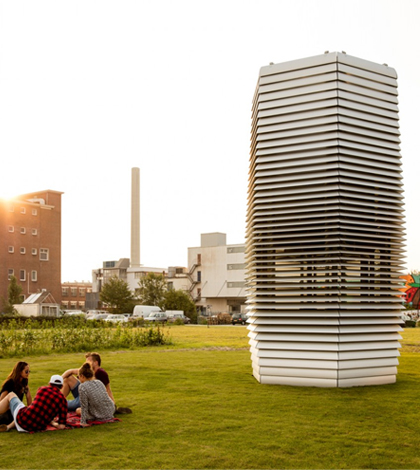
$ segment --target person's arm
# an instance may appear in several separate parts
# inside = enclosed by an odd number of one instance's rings
[[[58,408],[58,429],[63,429],[66,427],[67,423],[67,411],[68,413],[67,401],[61,393],[57,394],[59,395],[57,400]]]
[[[28,385],[25,390],[26,400],[27,402],[27,406],[31,405],[32,401],[32,398],[31,393]]]
[[[88,399],[86,391],[85,392],[84,387],[80,386],[79,389],[79,396],[81,408],[81,426],[84,426],[83,427],[87,426],[87,420],[89,408]]]
[[[80,369],[69,369],[62,374],[62,378],[64,379],[70,377],[72,375],[77,375],[79,370]]]
[[[55,421],[53,421],[49,424],[60,430],[65,429],[66,426],[64,424],[60,424]]]
[[[112,389],[111,391],[110,383],[108,383],[105,387],[109,397],[111,398],[115,405],[115,400],[113,396]]]
[[[7,396],[9,392],[7,391],[3,391],[0,396],[0,400],[1,400]]]

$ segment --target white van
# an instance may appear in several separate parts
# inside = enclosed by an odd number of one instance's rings
[[[168,318],[168,319],[175,318],[183,318],[184,316],[184,311],[182,310],[166,310],[166,312],[165,312]]]
[[[132,319],[137,319],[143,317],[143,318],[148,316],[153,312],[159,312],[163,311],[159,307],[155,306],[137,305],[134,308],[133,312]]]

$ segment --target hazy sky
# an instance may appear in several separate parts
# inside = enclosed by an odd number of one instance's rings
[[[140,167],[141,177],[141,264],[154,267],[187,266],[187,247],[200,245],[200,233],[226,232],[228,243],[244,243],[252,98],[261,66],[321,54],[326,50],[339,51],[393,67],[398,73],[400,118],[407,221],[407,268],[420,270],[420,248],[418,244],[420,192],[419,185],[420,36],[420,2],[416,0],[339,0],[327,1],[306,0],[118,1],[0,0],[0,198],[46,189],[62,191],[62,281],[91,280],[91,270],[102,266],[102,262],[130,256],[130,221],[131,167]]]

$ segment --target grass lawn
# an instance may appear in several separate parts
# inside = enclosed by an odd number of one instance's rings
[[[344,389],[326,389],[260,385],[252,376],[250,357],[247,347],[247,329],[241,326],[227,327],[175,326],[170,329],[173,345],[134,351],[103,352],[103,365],[110,375],[112,388],[118,404],[132,408],[134,414],[121,416],[120,423],[81,429],[32,434],[12,432],[0,434],[0,468],[27,469],[39,468],[46,469],[133,469],[137,468],[168,469],[276,469],[280,468],[299,469],[377,468],[381,469],[420,468],[419,435],[420,355],[420,328],[405,330],[397,383],[392,385]],[[34,396],[38,386],[45,384],[51,375],[82,364],[83,354],[62,355],[25,358],[31,365],[31,389]],[[2,381],[16,361],[12,359],[0,359],[0,376]]]

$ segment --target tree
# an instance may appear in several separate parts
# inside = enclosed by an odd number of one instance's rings
[[[4,305],[3,309],[5,313],[12,314],[16,314],[17,312],[13,305],[17,304],[21,304],[23,300],[22,295],[23,288],[20,284],[19,285],[15,276],[11,276],[10,281],[8,287],[8,297],[7,302],[3,301]]]
[[[189,295],[185,291],[181,290],[170,289],[165,292],[164,299],[164,306],[165,310],[183,310],[186,316],[187,316],[195,323],[197,319],[196,307],[193,301]]]
[[[167,290],[167,284],[163,274],[149,273],[139,280],[138,297],[142,305],[159,306],[161,309],[164,305],[165,293]]]
[[[133,307],[133,296],[130,290],[128,285],[125,281],[115,276],[110,278],[108,282],[104,284],[100,293],[100,300],[110,307],[112,313],[123,313],[128,311],[132,311]]]

